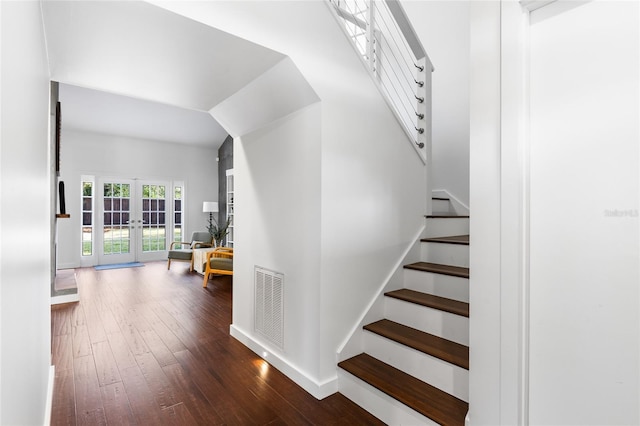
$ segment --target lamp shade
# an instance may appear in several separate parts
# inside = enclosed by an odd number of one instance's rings
[[[203,212],[208,213],[214,212],[218,212],[218,202],[205,201],[204,203],[203,201]]]

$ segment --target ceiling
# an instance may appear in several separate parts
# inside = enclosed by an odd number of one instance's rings
[[[148,139],[205,145],[222,143],[226,133],[207,112],[283,60],[285,55],[147,3],[139,1],[46,1],[42,3],[45,32],[52,80],[60,82],[63,107],[63,125],[69,128],[139,137]]]
[[[61,83],[59,97],[62,108],[62,124],[64,129],[78,130],[168,142],[182,143],[192,145],[212,147],[219,147],[228,134],[208,112],[196,111],[104,92]]]

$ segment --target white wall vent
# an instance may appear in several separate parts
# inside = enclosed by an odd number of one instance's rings
[[[284,350],[284,275],[280,273],[274,272],[255,265],[255,310],[254,314],[255,330],[261,334],[279,348]]]

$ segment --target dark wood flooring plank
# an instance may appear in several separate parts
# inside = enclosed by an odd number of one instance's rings
[[[91,343],[87,327],[86,325],[79,325],[73,327],[73,334],[72,338],[73,342],[73,356],[76,357],[86,356],[91,354]]]
[[[99,385],[102,386],[122,381],[121,380],[117,364],[112,353],[110,345],[108,341],[103,341],[92,344],[92,346]]]
[[[162,411],[166,424],[169,424],[178,426],[189,425],[193,425],[198,424],[196,420],[192,415],[187,407],[184,404],[180,403],[173,406],[165,408]]]
[[[165,310],[162,306],[157,305],[153,307],[154,312],[180,341],[184,348],[190,351],[191,353],[201,355],[200,342],[195,336],[176,320],[176,318]]]
[[[185,376],[185,373],[179,364],[172,364],[162,368],[165,374],[173,386],[177,399],[183,402],[190,412],[197,424],[205,425],[224,424],[223,420],[214,407],[199,389],[193,380]]]
[[[152,330],[152,326],[147,320],[144,314],[144,303],[139,303],[127,310],[127,315],[132,321],[138,331],[142,334],[143,331],[148,331]]]
[[[149,388],[146,380],[139,367],[135,366],[124,370],[121,373],[125,390],[127,394],[132,411],[137,424],[142,425],[149,425],[162,424],[161,408],[156,402],[153,394]]]
[[[194,314],[193,310],[178,297],[170,300],[166,300],[161,302],[161,304],[165,309],[170,314],[174,316],[181,316],[192,319],[196,319],[198,317]]]
[[[107,334],[107,338],[111,348],[112,353],[119,370],[121,371],[131,367],[137,366],[137,362],[126,341],[123,334],[120,332]]]
[[[83,306],[79,303],[75,303],[71,305],[70,314],[70,323],[72,327],[77,326],[86,325],[84,310]]]
[[[140,331],[141,334],[145,342],[149,348],[151,352],[161,366],[165,366],[173,363],[177,363],[177,361],[172,353],[155,331],[153,329],[149,330],[144,330]]]
[[[117,382],[101,387],[101,395],[104,406],[106,418],[109,425],[136,425],[135,420],[123,382]]]
[[[94,302],[90,299],[82,302],[84,306],[84,310],[87,329],[90,337],[91,343],[94,343],[106,340],[107,336],[103,326],[102,320],[99,315]]]
[[[256,424],[256,419],[252,418],[242,405],[240,401],[236,400],[221,383],[216,376],[211,374],[210,371],[203,362],[197,359],[189,350],[176,353],[175,355],[187,378],[193,382],[216,410],[222,418],[224,423],[233,424]]]
[[[312,423],[301,412],[297,410],[281,395],[273,390],[269,383],[262,379],[275,369],[263,360],[245,353],[242,358],[235,356],[230,356],[226,349],[226,345],[215,341],[211,341],[203,344],[212,362],[208,370],[211,374],[215,375],[236,401],[240,401],[242,405],[251,416],[262,424],[266,424],[278,420],[284,421],[288,424],[296,424],[303,425]],[[248,361],[253,367],[249,368],[245,367]],[[244,357],[247,361],[239,363]]]
[[[173,353],[187,349],[182,342],[152,310],[149,307],[145,314],[147,320],[151,325],[153,330],[169,350]]]
[[[292,424],[299,425],[314,425],[317,420],[312,417],[308,417],[308,413],[301,409],[296,408],[294,404],[296,400],[292,398],[291,400],[284,394],[279,393],[265,378],[274,368],[263,360],[256,363],[261,365],[261,373],[259,376],[247,377],[244,382],[245,389],[257,398],[258,402],[276,413],[277,419],[288,425]]]
[[[181,326],[182,329],[186,331],[195,339],[199,341],[204,340],[215,338],[215,337],[212,333],[216,332],[209,327],[208,326],[207,322],[197,317],[190,315],[186,315],[181,313],[179,314],[171,314]]]
[[[120,327],[123,336],[131,351],[135,355],[140,355],[150,351],[143,338],[137,329],[131,318],[129,318],[124,310],[118,309],[114,315]]]
[[[77,422],[80,424],[106,424],[106,418],[104,412],[104,408],[101,399],[101,394],[93,357],[89,356],[79,357],[74,359],[74,380],[76,399],[76,408]]]
[[[381,426],[386,424],[381,421],[339,393],[334,394],[329,396],[323,400],[325,404],[333,409],[338,413],[337,420],[331,423],[337,425],[364,425]]]
[[[71,334],[66,334],[62,335],[56,335],[52,336],[52,363],[55,367],[56,371],[61,370],[73,369],[73,346],[72,344],[73,340]]]
[[[56,366],[51,418],[51,425],[76,425],[75,389],[73,369],[58,369]],[[74,360],[71,356],[70,361]]]
[[[137,355],[136,358],[138,365],[145,378],[149,389],[153,395],[156,402],[162,409],[172,406],[180,402],[180,401],[176,399],[173,388],[171,385],[162,368],[152,353],[146,353],[141,355]]]
[[[69,311],[68,309],[63,308],[61,309],[51,309],[52,332],[52,336],[67,334],[71,334],[72,330],[70,318]]]
[[[102,324],[106,334],[121,332],[121,329],[112,312],[110,308],[105,310],[99,311],[99,316],[102,320]]]

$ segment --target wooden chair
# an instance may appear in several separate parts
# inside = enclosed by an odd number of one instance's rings
[[[212,251],[207,253],[204,271],[203,287],[206,289],[210,274],[233,275],[233,248],[225,247],[218,247]]]
[[[168,254],[168,258],[167,269],[170,269],[171,262],[172,260],[179,261],[185,261],[190,262],[190,271],[193,271],[193,249],[203,247],[212,247],[212,238],[209,232],[193,232],[190,242],[172,242]],[[175,247],[177,244],[178,248]]]

